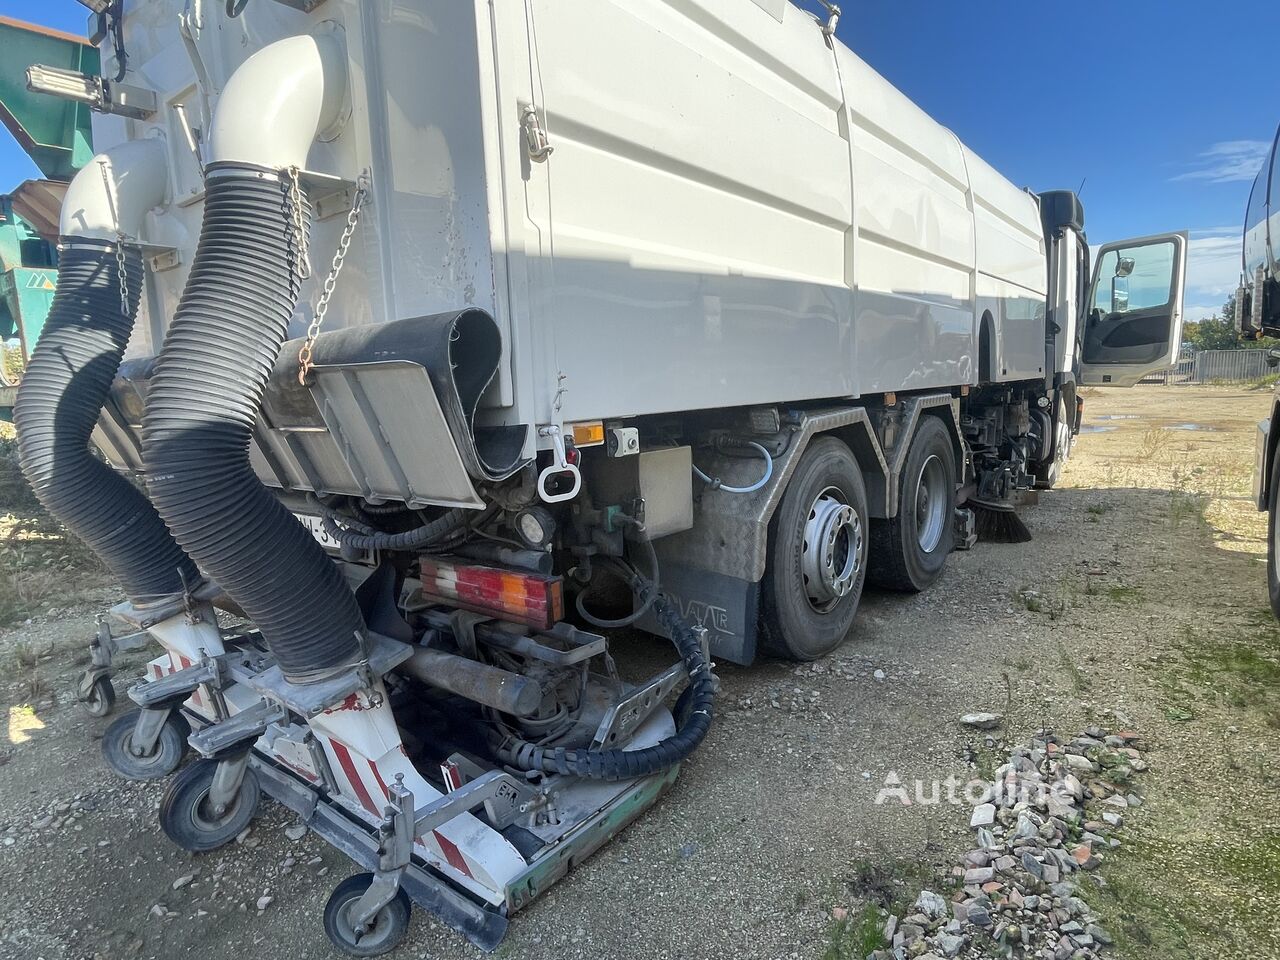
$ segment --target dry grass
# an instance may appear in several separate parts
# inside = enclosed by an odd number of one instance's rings
[[[110,583],[109,574],[98,558],[44,511],[22,476],[18,465],[16,441],[11,424],[4,424],[0,431],[0,626],[11,625],[59,608],[81,602],[87,594]]]
[[[1093,392],[1086,404],[1086,420],[1109,415],[1113,431],[1084,435],[1064,478],[1067,484],[1113,504],[1114,511],[1088,512],[1102,524],[1124,523],[1134,543],[1125,545],[1125,580],[1087,589],[1088,601],[1111,611],[1095,628],[1129,633],[1135,642],[1120,641],[1114,656],[1098,659],[1105,668],[1090,695],[1131,702],[1147,715],[1141,732],[1153,745],[1146,804],[1128,818],[1124,847],[1111,857],[1097,903],[1117,940],[1117,955],[1128,960],[1151,957],[1192,960],[1280,955],[1280,908],[1276,908],[1280,844],[1273,799],[1280,782],[1268,758],[1280,720],[1280,630],[1265,607],[1266,516],[1255,509],[1251,493],[1256,423],[1269,414],[1271,394],[1245,387],[1145,388]]]

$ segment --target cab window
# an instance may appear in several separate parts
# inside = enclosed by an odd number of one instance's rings
[[[1098,277],[1094,305],[1104,316],[1163,308],[1171,302],[1177,249],[1172,241],[1161,241],[1127,249],[1105,251],[1098,265]]]

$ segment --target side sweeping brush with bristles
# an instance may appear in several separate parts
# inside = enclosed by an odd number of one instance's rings
[[[1031,532],[1015,511],[1012,505],[1005,503],[993,503],[971,500],[966,505],[973,509],[976,521],[976,532],[979,541],[1011,543],[1020,543],[1029,542],[1033,539]]]

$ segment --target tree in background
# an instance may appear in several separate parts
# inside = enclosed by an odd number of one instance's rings
[[[1235,312],[1235,295],[1231,294],[1221,309],[1220,314],[1197,322],[1188,322],[1184,324],[1183,341],[1191,344],[1198,350],[1248,349],[1269,347],[1278,344],[1274,338],[1264,338],[1260,340],[1243,340],[1235,328],[1234,318]]]

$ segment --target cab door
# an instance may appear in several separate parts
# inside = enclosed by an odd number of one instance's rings
[[[1081,356],[1081,382],[1090,385],[1132,386],[1147,375],[1175,365],[1181,345],[1188,233],[1178,232],[1109,243],[1098,251],[1088,298]]]

